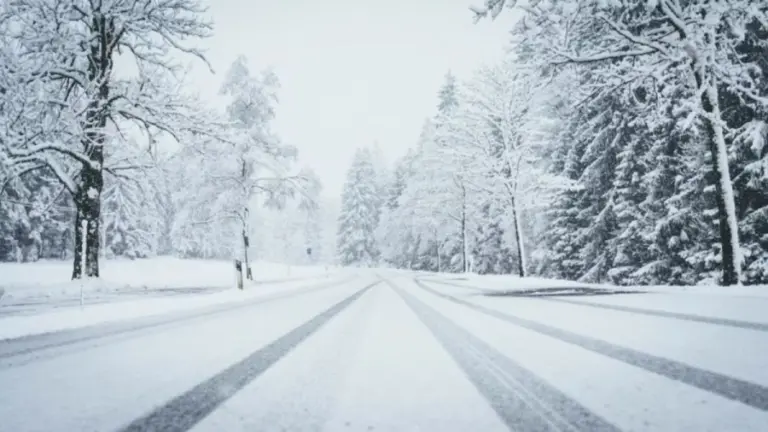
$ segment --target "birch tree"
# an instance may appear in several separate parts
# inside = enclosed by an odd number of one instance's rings
[[[448,270],[467,271],[469,262],[467,245],[469,234],[468,196],[459,160],[442,151],[436,142],[430,140],[422,141],[412,163],[412,171],[408,179],[408,183],[399,198],[399,204],[408,209],[411,227],[423,243],[421,246],[426,254],[434,257],[435,268],[439,261],[442,270]],[[395,218],[399,220],[403,215]]]
[[[250,232],[251,206],[253,198],[260,192],[268,194],[268,198],[279,206],[290,191],[283,187],[282,177],[287,176],[288,164],[296,158],[296,149],[281,144],[271,131],[270,124],[275,115],[274,106],[277,100],[277,91],[279,84],[276,76],[270,71],[265,71],[260,78],[252,76],[248,68],[246,57],[240,56],[234,62],[227,73],[220,93],[231,98],[226,110],[234,131],[231,142],[222,144],[214,158],[216,165],[208,174],[208,180],[214,183],[223,206],[221,210],[222,216],[235,218],[240,224],[243,258],[247,279],[253,279],[248,256]]]
[[[220,93],[228,99],[225,119],[220,121],[228,128],[220,137],[212,138],[200,134],[186,151],[185,164],[194,168],[184,177],[195,188],[185,199],[180,231],[192,230],[196,233],[183,249],[198,250],[210,237],[225,247],[215,254],[229,257],[234,256],[233,248],[239,251],[246,268],[246,277],[251,278],[249,254],[257,206],[263,205],[281,210],[289,199],[298,198],[300,207],[307,209],[312,208],[319,192],[320,184],[316,176],[311,170],[294,166],[298,156],[296,148],[282,142],[272,129],[279,84],[277,76],[270,69],[254,75],[250,70],[245,57],[239,56],[227,71]]]
[[[546,100],[536,93],[526,75],[510,60],[491,67],[482,68],[464,87],[456,112],[444,120],[446,124],[438,141],[448,151],[452,152],[462,161],[459,171],[464,179],[465,186],[484,192],[489,199],[501,199],[513,225],[519,276],[525,276],[527,272],[524,230],[526,212],[532,212],[547,204],[546,195],[564,182],[561,178],[547,174],[542,163],[543,146],[549,142],[549,121],[542,107],[546,107]]]

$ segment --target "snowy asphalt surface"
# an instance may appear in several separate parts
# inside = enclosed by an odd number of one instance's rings
[[[748,306],[723,296],[715,299],[658,294],[625,293],[607,296],[587,291],[558,292],[559,288],[503,294],[435,278],[413,278],[401,275],[392,277],[369,274],[338,280],[319,280],[230,304],[0,341],[0,431],[296,431],[657,431],[765,431],[768,424],[768,326],[768,300],[753,299]]]

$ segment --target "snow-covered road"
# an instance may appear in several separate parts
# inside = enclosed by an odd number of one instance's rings
[[[0,341],[0,431],[239,431],[618,431],[768,431],[768,299],[667,293],[637,293],[633,294],[552,296],[535,293],[505,295],[438,277],[415,277],[404,273],[373,272],[332,279],[308,280],[285,287],[264,285],[265,294],[232,302]]]

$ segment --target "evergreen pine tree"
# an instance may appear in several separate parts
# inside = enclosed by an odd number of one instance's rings
[[[355,153],[352,164],[348,170],[342,196],[342,207],[338,222],[337,243],[339,260],[342,265],[372,266],[378,263],[379,255],[375,239],[375,231],[378,224],[380,199],[377,193],[378,188],[376,174],[369,149],[358,149]]]

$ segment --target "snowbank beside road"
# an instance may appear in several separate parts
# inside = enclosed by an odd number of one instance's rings
[[[517,276],[507,275],[488,275],[466,274],[428,274],[424,273],[417,277],[426,281],[443,281],[447,283],[464,286],[490,292],[497,291],[501,292],[506,291],[516,291],[531,290],[547,288],[561,288],[565,289],[574,288],[603,288],[607,289],[616,288],[606,285],[588,284],[571,281],[533,277],[528,277],[522,278]]]
[[[171,289],[176,290],[210,288],[228,288],[234,286],[235,278],[232,262],[220,260],[184,259],[169,257],[157,257],[148,259],[129,260],[125,259],[105,260],[101,262],[101,279],[84,281],[84,291],[89,295],[104,293],[119,293],[150,289],[154,290]],[[71,281],[71,261],[55,261],[47,260],[33,263],[0,263],[0,291],[6,291],[0,298],[0,305],[32,299],[57,298],[80,295],[81,281]],[[324,266],[292,266],[263,262],[252,263],[254,277],[257,283],[289,278],[297,278],[324,275],[326,271]]]
[[[0,340],[77,328],[117,321],[212,307],[219,305],[230,304],[278,295],[302,288],[307,288],[340,282],[348,279],[338,274],[332,277],[298,280],[282,283],[267,283],[244,290],[232,288],[205,295],[194,295],[132,299],[118,302],[109,302],[98,304],[88,304],[84,307],[70,307],[57,310],[50,310],[32,315],[0,317]]]

